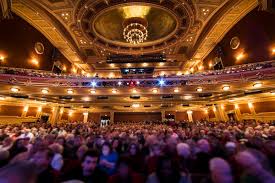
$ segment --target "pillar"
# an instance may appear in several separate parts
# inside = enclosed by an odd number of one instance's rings
[[[189,110],[191,111],[187,111],[188,118],[189,122],[193,122],[193,118],[192,115],[193,111]]]
[[[241,113],[239,107],[239,105],[237,104],[235,104],[235,111],[236,117],[238,121],[241,121]]]
[[[87,112],[85,112],[83,113],[84,117],[83,122],[86,123],[88,122],[88,114],[90,113]]]
[[[163,123],[165,119],[165,111],[161,111],[161,119]]]
[[[42,111],[42,107],[40,107],[42,106],[38,107],[36,115],[36,118],[40,118],[41,116]]]
[[[57,107],[53,107],[52,112],[52,114],[50,118],[50,122],[52,125],[57,123],[58,118],[60,110],[60,108],[58,105]]]
[[[218,110],[221,122],[222,121],[228,121],[227,118],[227,117],[224,110],[224,106],[223,105],[219,105],[218,108]]]
[[[114,124],[114,111],[111,111],[110,114],[110,124]]]
[[[256,120],[256,113],[254,108],[253,103],[250,103],[249,101],[248,106],[252,115],[255,120]]]
[[[27,104],[25,107],[24,105],[23,111],[21,117],[26,117],[27,111],[28,113],[29,106]]]
[[[220,119],[221,121],[220,116],[217,110],[216,106],[213,106],[213,111],[215,115],[216,121],[220,121]]]
[[[61,121],[63,113],[64,113],[64,107],[60,108],[58,119],[58,121]]]

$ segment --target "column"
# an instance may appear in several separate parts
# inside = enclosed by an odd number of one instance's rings
[[[26,117],[27,111],[28,113],[29,106],[27,104],[25,107],[24,105],[23,111],[21,117]]]
[[[163,123],[165,119],[165,111],[161,111],[161,119]]]
[[[213,111],[215,115],[216,121],[220,121],[220,117],[218,112],[216,106],[213,106]]]
[[[110,114],[110,124],[114,124],[114,111],[111,111]]]
[[[50,118],[50,123],[52,124],[56,124],[56,122],[57,122],[60,110],[60,108],[58,105],[57,107],[53,107],[52,112],[52,114]]]
[[[239,107],[239,105],[237,104],[235,104],[235,111],[236,117],[238,121],[241,121],[241,113]]]
[[[193,118],[192,115],[193,111],[190,110],[188,111],[187,112],[189,122],[193,122]]]
[[[249,108],[251,113],[252,114],[254,119],[256,120],[256,113],[254,108],[253,103],[249,102],[248,105]]]
[[[40,118],[41,116],[42,110],[42,106],[38,107],[36,115],[36,118]]]
[[[88,114],[90,113],[87,112],[85,112],[83,113],[84,117],[83,122],[86,123],[88,122]]]
[[[227,121],[227,117],[224,111],[224,106],[223,105],[219,105],[218,108],[218,110],[221,121]]]
[[[59,116],[58,117],[58,121],[61,121],[63,113],[64,113],[64,107],[63,107],[61,108],[60,109]]]

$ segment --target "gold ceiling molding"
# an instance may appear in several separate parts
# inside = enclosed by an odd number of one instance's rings
[[[68,40],[72,40],[66,36],[64,32],[59,27],[57,20],[54,21],[49,15],[49,14],[40,8],[29,2],[27,3],[23,0],[14,0],[12,4],[12,11],[25,20],[33,26],[38,30],[57,48],[58,48],[61,53],[73,64],[86,71],[90,71],[91,67],[87,65],[88,64],[83,65],[82,57],[77,51],[77,47],[72,43]]]
[[[212,19],[213,19],[213,22],[209,22],[209,24],[201,34],[195,46],[194,45],[194,50],[192,58],[195,60],[199,60],[202,61],[214,48],[222,39],[225,35],[233,26],[258,5],[258,1],[256,0],[233,0],[228,2],[228,5],[227,4],[224,6],[225,10],[219,10],[222,12],[217,12]],[[196,64],[198,63],[197,61]]]

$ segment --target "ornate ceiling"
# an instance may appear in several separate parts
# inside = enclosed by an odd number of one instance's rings
[[[215,46],[223,37],[240,19],[257,6],[258,0],[145,0],[141,1],[133,0],[32,0],[13,0],[12,8],[14,12],[23,18],[39,30],[74,64],[86,72],[95,71],[99,69],[112,70],[106,62],[106,56],[114,54],[126,54],[137,55],[153,53],[161,53],[167,55],[172,58],[167,61],[171,63],[161,67],[162,70],[169,67],[176,71],[187,70],[202,60]],[[133,8],[136,12],[141,11],[145,11],[144,17],[148,23],[148,38],[144,43],[137,45],[132,45],[126,42],[123,38],[123,23],[129,13],[134,13]],[[136,8],[141,6],[144,8]]]

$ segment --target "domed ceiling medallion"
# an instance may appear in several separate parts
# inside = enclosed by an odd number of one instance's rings
[[[233,37],[230,42],[231,49],[235,50],[236,49],[239,47],[240,43],[240,39],[237,37]]]

